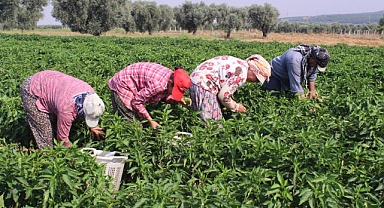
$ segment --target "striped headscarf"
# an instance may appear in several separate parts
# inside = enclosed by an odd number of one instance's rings
[[[92,93],[89,92],[83,92],[85,93],[81,93],[74,96],[73,98],[77,108],[78,115],[84,117],[85,117],[85,115],[83,105],[85,98],[88,95]]]
[[[292,50],[300,52],[303,56],[302,60],[301,61],[301,70],[303,74],[305,82],[306,86],[307,84],[307,73],[308,59],[312,57],[316,59],[316,55],[315,54],[320,50],[320,46],[316,45],[317,46],[311,46],[307,44],[302,44],[296,47]]]

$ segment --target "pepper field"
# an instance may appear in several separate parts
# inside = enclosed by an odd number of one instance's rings
[[[0,206],[11,207],[380,207],[384,206],[384,47],[349,46],[344,44],[329,46],[321,45],[329,50],[331,59],[326,72],[318,75],[316,87],[324,102],[312,100],[300,100],[288,94],[282,94],[278,97],[272,96],[261,86],[248,83],[235,93],[234,99],[247,107],[247,113],[241,114],[224,111],[225,120],[219,121],[223,128],[212,125],[207,127],[189,107],[185,108],[162,103],[146,106],[153,118],[163,126],[159,130],[142,129],[138,123],[129,123],[113,113],[107,81],[118,71],[130,64],[142,61],[157,62],[168,67],[183,66],[189,73],[204,60],[220,55],[230,55],[244,59],[253,54],[260,54],[269,61],[295,45],[287,43],[271,42],[267,43],[160,37],[71,37],[0,34]],[[22,109],[20,94],[20,86],[27,77],[39,71],[47,69],[57,70],[88,82],[105,102],[107,108],[101,119],[100,125],[107,129],[105,141],[97,141],[92,138],[83,121],[75,121],[70,136],[73,148],[67,149],[56,143],[55,149],[35,150],[34,140]],[[104,168],[95,162],[93,157],[79,152],[82,147],[121,151],[127,158],[119,191],[112,191],[113,186],[103,175]],[[179,131],[192,133],[193,137],[186,137],[172,145],[174,135]]]

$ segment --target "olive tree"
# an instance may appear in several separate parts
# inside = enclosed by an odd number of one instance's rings
[[[99,36],[103,33],[106,32],[120,24],[121,18],[122,9],[124,9],[124,4],[126,0],[58,0],[52,0],[53,7],[52,16],[58,20],[64,25],[69,27],[73,32],[77,32],[91,34],[95,36]]]
[[[247,23],[249,15],[248,12],[248,7],[244,7],[236,8],[238,7],[233,7],[233,10],[232,8],[231,13],[233,13],[237,15],[239,19],[240,23],[241,21],[241,26],[239,27],[246,28],[244,27],[248,24]],[[238,28],[236,29],[240,29],[242,28]]]
[[[278,23],[276,30],[276,32],[281,33],[289,33],[293,31],[292,25],[287,21],[282,21]]]
[[[229,7],[225,4],[221,4],[217,6],[216,19],[218,26],[223,29],[226,34],[226,38],[229,39],[232,31],[236,29],[237,31],[242,25],[242,21],[239,14],[239,9],[235,7]]]
[[[19,8],[17,18],[17,28],[22,30],[28,30],[33,29],[37,26],[37,22],[43,17],[43,12],[44,8],[43,7],[48,5],[48,0],[23,0],[20,5]]]
[[[324,23],[312,23],[313,27],[312,28],[312,32],[319,34],[321,33],[325,33],[327,29],[327,25]]]
[[[168,5],[162,4],[163,5],[159,5],[160,15],[159,19],[158,20],[159,30],[165,31],[169,29],[172,24],[172,22],[174,17],[173,8]]]
[[[270,4],[266,3],[265,2],[264,6],[256,5],[255,4],[250,6],[248,11],[249,15],[248,23],[250,23],[254,29],[255,28],[261,30],[263,34],[263,37],[266,38],[269,33],[274,30],[275,27],[277,26],[278,18],[280,14],[278,10]]]
[[[222,26],[224,30],[226,33],[226,38],[229,39],[232,31],[235,29],[237,29],[242,25],[241,22],[241,21],[237,15],[233,13],[230,13],[230,14],[226,16],[224,22],[223,20]]]
[[[139,32],[143,33],[147,31],[151,35],[154,31],[158,29],[159,25],[158,24],[158,20],[160,17],[160,10],[156,3],[157,2],[138,1],[134,1],[133,6],[132,15],[135,22],[136,28]]]
[[[204,25],[203,25],[205,29],[208,29],[213,30],[214,28],[214,23],[217,23],[217,18],[219,14],[218,7],[219,6],[214,3],[213,3],[208,6],[207,7],[207,12],[205,16]]]
[[[3,29],[10,29],[15,28],[23,30],[33,29],[37,26],[37,22],[43,17],[43,7],[48,5],[48,0],[1,0],[0,3],[0,23],[3,27]]]
[[[0,2],[0,25],[2,25],[2,28],[5,29],[9,29],[13,28],[16,24],[16,20],[18,9],[19,4],[17,3],[20,1],[16,0],[3,0],[1,1]]]
[[[227,4],[223,3],[224,4],[217,5],[216,8],[216,21],[218,24],[220,28],[221,26],[221,22],[222,24],[225,20],[225,19],[230,13],[229,6],[228,8]]]
[[[332,23],[331,26],[332,33],[336,33],[336,34],[340,32],[341,30],[341,24],[339,23]]]
[[[383,17],[379,19],[379,24],[381,32],[382,31],[384,31],[384,15],[383,13]]]
[[[120,24],[118,25],[124,29],[126,33],[131,32],[135,32],[136,30],[136,26],[135,22],[131,13],[133,9],[133,3],[130,1],[126,1],[120,6],[122,6],[119,12],[120,20]]]
[[[184,29],[187,29],[189,34],[190,33],[196,34],[198,27],[199,27],[203,26],[206,20],[206,15],[208,12],[208,6],[206,6],[204,2],[197,3],[193,3],[189,1],[184,2],[181,6],[175,7],[174,12],[175,10],[175,19],[178,24]]]

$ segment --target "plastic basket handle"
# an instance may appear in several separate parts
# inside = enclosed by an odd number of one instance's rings
[[[95,154],[96,150],[95,148],[83,148],[82,147],[81,152],[85,152],[83,151],[86,150],[92,151],[92,154]]]
[[[89,151],[92,153],[89,155],[94,156],[95,156],[103,152],[102,150],[98,150],[94,148],[84,148],[81,150],[84,154],[84,150]]]
[[[191,137],[193,136],[192,133],[186,132],[177,132],[176,135],[187,135]]]

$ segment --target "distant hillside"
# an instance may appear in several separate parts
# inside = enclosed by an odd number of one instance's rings
[[[317,22],[328,23],[332,23],[337,22],[341,24],[361,24],[374,23],[378,23],[380,18],[382,18],[384,14],[384,10],[381,11],[368,13],[345,14],[324,15],[312,16],[305,16],[293,17],[279,18],[279,21],[298,22],[306,22],[313,23]]]

